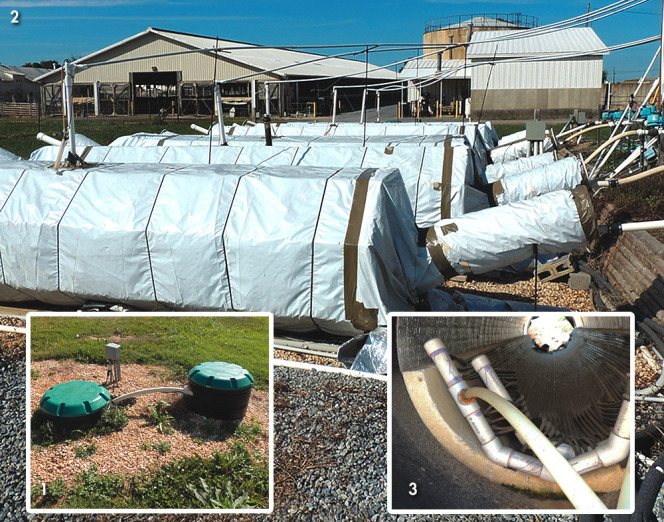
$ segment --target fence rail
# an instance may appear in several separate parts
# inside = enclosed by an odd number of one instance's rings
[[[0,117],[37,117],[39,113],[39,105],[35,102],[0,102]]]

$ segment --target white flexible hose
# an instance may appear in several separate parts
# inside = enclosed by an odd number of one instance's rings
[[[163,387],[159,388],[153,388],[140,390],[128,393],[112,400],[113,403],[117,403],[122,401],[139,395],[151,393],[181,393],[189,396],[193,396],[193,392],[189,389],[172,387]]]
[[[479,398],[487,402],[503,415],[506,420],[521,434],[529,446],[552,475],[571,503],[578,509],[582,509],[588,512],[604,512],[607,508],[583,479],[572,467],[556,448],[527,417],[512,404],[497,394],[487,389],[474,387],[465,389],[461,393],[461,400],[472,402],[468,399]]]

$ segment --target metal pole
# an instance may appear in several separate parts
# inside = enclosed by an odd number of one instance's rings
[[[215,101],[216,109],[218,113],[218,123],[220,135],[219,140],[219,145],[227,145],[223,115],[223,111],[222,98],[219,84],[215,82],[214,90],[215,96]]]
[[[367,91],[366,87],[363,91],[362,99],[361,114],[360,124],[363,124],[365,121],[366,98],[367,96]]]
[[[332,118],[332,122],[333,126],[335,124],[337,107],[337,87],[333,88],[333,105]]]
[[[265,105],[266,103],[265,112],[265,116],[269,118],[271,114],[270,109],[270,99],[269,86],[269,82],[265,81],[267,82],[264,82],[265,90]]]
[[[376,91],[376,95],[377,111],[376,121],[379,122],[380,122],[380,91]]]
[[[73,156],[76,156],[75,135],[75,124],[73,112],[73,78],[75,74],[75,65],[68,60],[66,60],[63,65],[65,74],[63,96],[69,134],[70,151]]]

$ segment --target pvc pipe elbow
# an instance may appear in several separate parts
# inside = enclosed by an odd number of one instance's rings
[[[629,454],[630,448],[630,440],[619,436],[612,432],[608,440],[601,443],[597,446],[596,450],[600,459],[602,464],[606,467],[622,462]]]
[[[201,133],[206,135],[210,132],[208,130],[195,124],[191,124],[190,127],[193,130]]]
[[[513,452],[514,451],[502,445],[498,439],[494,437],[492,440],[481,446],[488,459],[494,463],[506,468],[509,467],[508,463]]]

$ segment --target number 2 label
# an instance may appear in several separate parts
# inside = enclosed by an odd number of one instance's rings
[[[18,24],[19,22],[19,12],[16,10],[12,10],[10,14],[11,14],[12,18],[11,23],[14,24]]]

